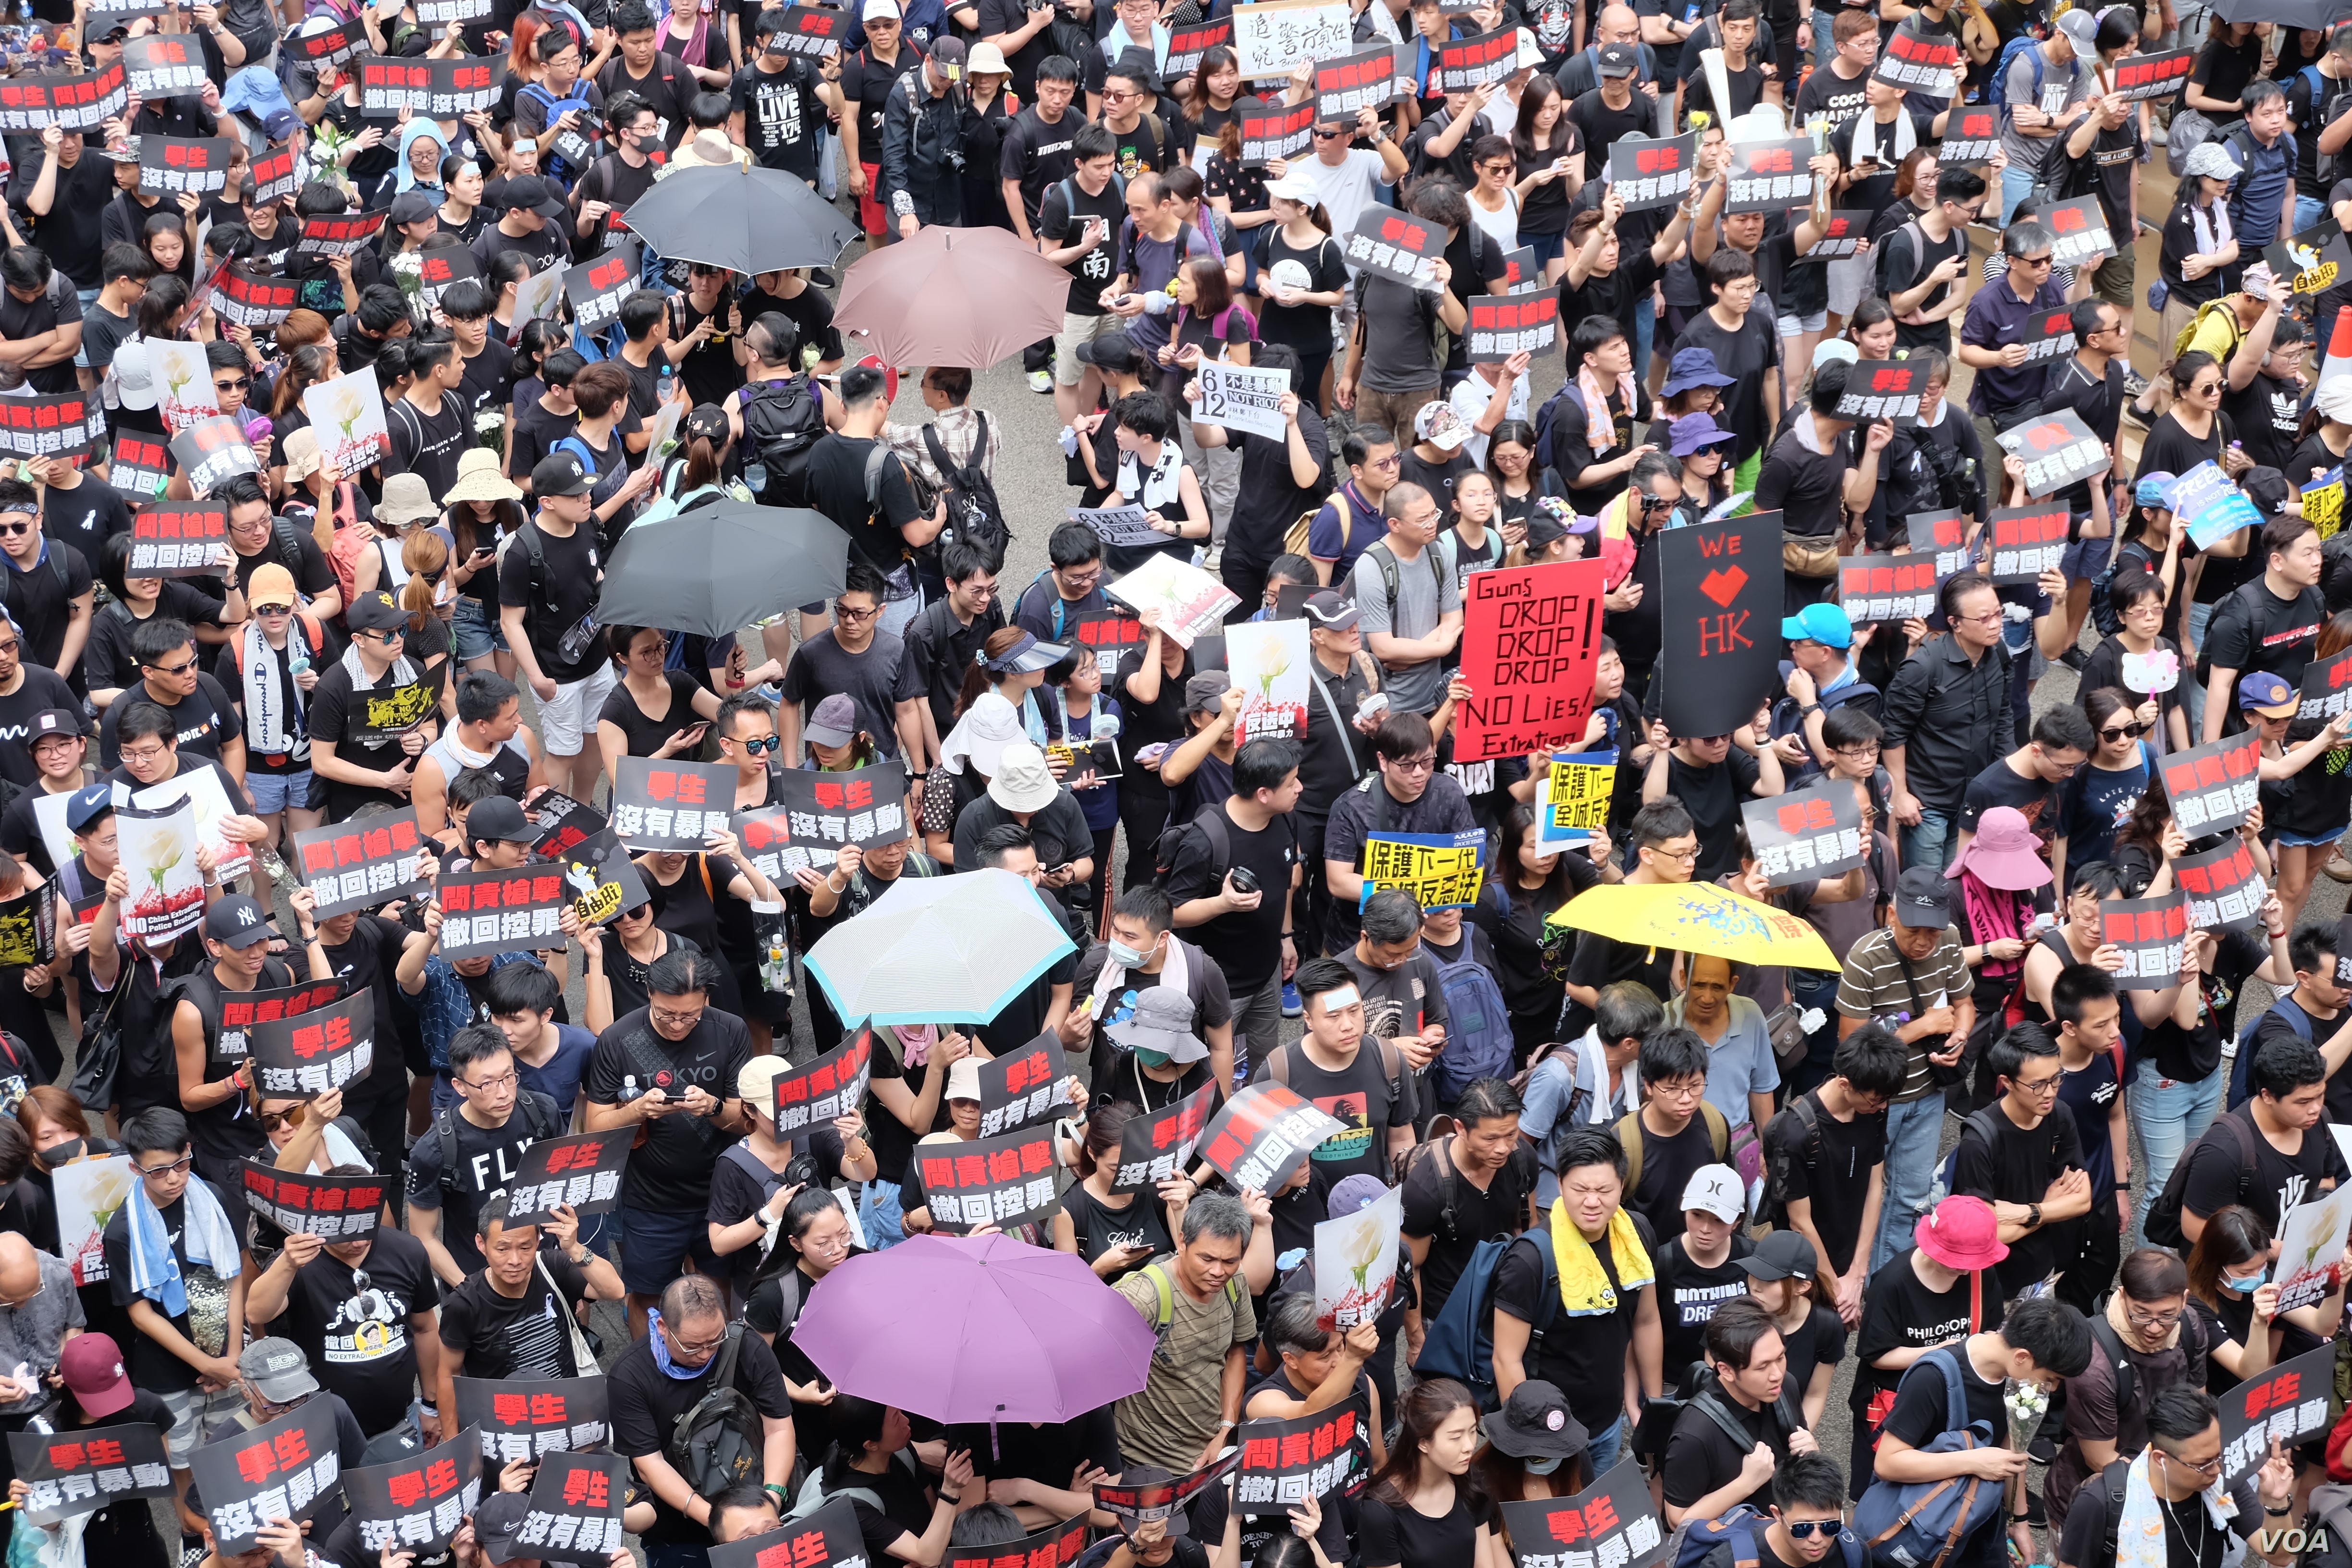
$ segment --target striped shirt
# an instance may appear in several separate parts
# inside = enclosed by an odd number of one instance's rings
[[[1835,1005],[1841,1016],[1893,1022],[1896,1013],[1908,1013],[1915,1017],[1939,1005],[1953,1005],[1970,994],[1973,980],[1965,963],[1957,932],[1948,927],[1926,960],[1910,962],[1908,980],[1891,930],[1880,928],[1856,942],[1847,953]],[[1920,1100],[1932,1089],[1924,1039],[1909,1043],[1906,1081],[1897,1102]]]

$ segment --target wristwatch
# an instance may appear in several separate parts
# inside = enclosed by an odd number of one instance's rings
[[[2032,1230],[2040,1228],[2042,1223],[2042,1210],[2038,1204],[2028,1204],[2028,1211],[2027,1229]]]
[[[1799,711],[1801,719],[1822,711],[1822,705],[1817,702],[1801,705]]]

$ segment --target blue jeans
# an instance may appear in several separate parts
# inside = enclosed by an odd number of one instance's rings
[[[2194,679],[2191,671],[2184,670],[2181,684],[2186,689],[2189,739],[2192,746],[2200,742],[2207,696],[2203,683]],[[2192,602],[2188,610],[2186,627],[2190,640],[2201,653],[2213,608],[2213,604]]]
[[[1645,292],[1636,306],[1634,355],[1632,363],[1637,366],[1647,366],[1652,353],[1655,324],[1655,301],[1653,293]]]
[[[1874,1274],[1895,1257],[1912,1247],[1916,1222],[1926,1213],[1936,1166],[1946,1100],[1940,1092],[1932,1092],[1916,1100],[1888,1106],[1882,1223],[1871,1257],[1871,1272]]]
[[[1900,827],[1900,847],[1903,867],[1926,866],[1941,874],[1948,863],[1952,826],[1950,815],[1927,809],[1923,805],[1918,826]]]
[[[2033,171],[2012,164],[2003,170],[2000,195],[2000,222],[2003,228],[2007,227],[2016,205],[2031,193],[2036,182]]]
[[[898,1185],[895,1184],[877,1180],[863,1184],[859,1203],[859,1217],[869,1250],[879,1251],[899,1244],[906,1239]]]
[[[1625,1436],[1625,1418],[1622,1412],[1608,1427],[1591,1436],[1588,1446],[1588,1460],[1595,1476],[1605,1475],[1618,1460]]]
[[[2140,1067],[2126,1091],[2129,1119],[2139,1137],[2144,1163],[2138,1173],[2141,1198],[2133,1215],[2131,1245],[2135,1249],[2145,1245],[2144,1226],[2147,1209],[2162,1191],[2173,1169],[2211,1124],[2221,1104],[2227,1073],[2219,1067],[2201,1080],[2187,1081],[2159,1078],[2151,1062]]]

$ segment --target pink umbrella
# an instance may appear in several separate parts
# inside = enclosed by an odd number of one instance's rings
[[[794,1342],[835,1384],[849,1394],[949,1423],[1066,1421],[1142,1389],[1156,1338],[1133,1307],[1074,1255],[1033,1247],[1008,1236],[918,1236],[885,1251],[851,1258],[818,1282],[792,1332]]]
[[[1060,331],[1071,276],[1003,228],[922,227],[914,238],[869,252],[847,268],[835,321],[844,333],[860,333],[885,362],[897,366],[958,366],[980,370]]]

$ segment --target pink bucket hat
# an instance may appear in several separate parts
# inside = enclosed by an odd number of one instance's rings
[[[1983,812],[1974,837],[1947,869],[1946,877],[1958,877],[1964,869],[1972,872],[1988,887],[2021,891],[2051,883],[2052,872],[2037,853],[2042,841],[2032,832],[2023,815],[2015,808],[2001,806]]]

